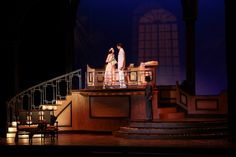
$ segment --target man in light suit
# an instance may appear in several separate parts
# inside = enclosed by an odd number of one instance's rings
[[[117,46],[118,51],[119,49],[118,56],[118,66],[119,78],[119,82],[120,88],[125,88],[127,87],[125,83],[124,71],[126,62],[125,53],[124,48],[122,43],[118,43]]]

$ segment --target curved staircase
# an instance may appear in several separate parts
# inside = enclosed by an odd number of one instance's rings
[[[142,122],[130,122],[128,126],[119,127],[121,128],[117,131],[113,131],[113,135],[119,137],[137,139],[181,139],[212,138],[220,138],[227,137],[228,133],[228,125],[226,120],[224,119],[210,119],[208,120],[204,119],[200,120],[192,119],[193,120],[187,119],[183,119],[185,120],[177,121],[172,120],[166,121]]]

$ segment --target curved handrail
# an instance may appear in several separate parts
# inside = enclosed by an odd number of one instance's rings
[[[45,104],[56,104],[57,99],[58,100],[65,99],[66,95],[68,95],[71,93],[72,89],[81,89],[82,87],[82,78],[81,69],[77,69],[77,70],[71,72],[54,78],[43,82],[34,86],[31,87],[23,91],[16,95],[7,102],[7,111],[11,113],[8,113],[8,122],[11,121],[14,116],[18,110],[22,110],[26,108],[24,107],[27,106],[26,110],[28,109],[32,109],[39,108],[40,105]],[[76,83],[73,79],[77,76],[78,80]],[[73,83],[77,84],[76,88],[73,88]]]

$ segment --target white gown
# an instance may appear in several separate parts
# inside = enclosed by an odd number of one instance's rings
[[[105,69],[104,80],[104,87],[106,86],[110,86],[112,85],[114,80],[115,80],[114,76],[115,72],[115,65],[112,64],[112,62],[115,58],[114,53],[109,53],[111,54],[108,54],[106,61],[107,64]]]

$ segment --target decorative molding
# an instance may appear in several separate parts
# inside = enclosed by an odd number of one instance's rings
[[[130,96],[123,96],[117,95],[119,96],[89,96],[89,112],[90,118],[129,118],[130,116],[130,108],[131,100]]]

